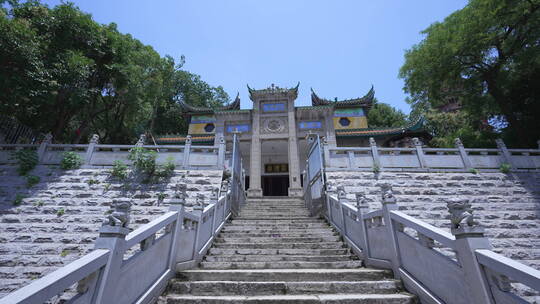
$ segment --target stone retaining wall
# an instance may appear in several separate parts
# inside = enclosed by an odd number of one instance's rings
[[[381,208],[380,185],[384,183],[391,184],[401,210],[410,215],[436,226],[449,229],[450,225],[449,215],[445,204],[442,200],[449,198],[470,198],[476,217],[485,228],[496,252],[540,270],[540,173],[503,174],[499,173],[424,173],[382,172],[378,174],[370,172],[326,172],[328,184],[344,186],[349,200],[354,201],[356,192],[365,193],[368,199],[371,211]]]
[[[202,194],[209,200],[212,189],[219,187],[223,171],[213,170],[177,170],[169,180],[154,184],[142,184],[131,180],[126,183],[111,177],[108,169],[83,169],[66,171],[46,166],[39,166],[29,174],[40,176],[41,180],[36,186],[28,188],[24,177],[18,176],[14,166],[0,166],[0,298],[11,291],[60,267],[69,263],[92,250],[100,227],[113,199],[127,198],[132,200],[131,223],[130,228],[134,229],[143,224],[147,223],[166,212],[168,208],[167,199],[173,197],[176,183],[187,183],[188,203],[194,203],[197,192]],[[21,204],[17,206],[13,204],[17,194],[25,196]],[[165,200],[159,200],[165,194]]]

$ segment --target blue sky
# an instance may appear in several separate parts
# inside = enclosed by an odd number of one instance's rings
[[[319,96],[329,98],[351,98],[364,95],[373,83],[378,100],[391,104],[408,113],[410,108],[405,102],[406,95],[403,91],[403,81],[396,76],[404,60],[404,51],[422,40],[420,32],[434,22],[441,21],[452,12],[466,5],[467,0],[425,0],[325,1],[303,0],[284,1],[272,0],[239,0],[235,1],[177,0],[81,0],[73,2],[100,23],[117,23],[121,32],[130,34],[144,43],[152,46],[162,55],[170,55],[177,59],[182,55],[186,56],[185,69],[198,74],[211,85],[222,85],[232,98],[239,92],[242,102],[242,108],[251,108],[246,85],[256,88],[268,87],[272,82],[281,87],[293,87],[300,80],[300,91],[296,105],[310,105],[310,87],[314,88]],[[61,1],[47,0],[48,5],[56,5]]]

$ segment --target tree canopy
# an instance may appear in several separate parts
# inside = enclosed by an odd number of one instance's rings
[[[182,118],[177,99],[182,98],[190,104],[201,106],[218,105],[229,101],[229,97],[222,87],[212,87],[196,75],[182,69],[184,58],[178,63],[170,56],[161,57],[152,47],[145,45],[130,35],[120,33],[114,23],[106,25],[96,23],[89,14],[84,13],[71,3],[65,3],[51,8],[36,0],[23,2],[0,0],[0,54],[0,112],[10,114],[29,127],[42,132],[52,132],[56,142],[75,142],[84,141],[93,133],[99,134],[102,142],[131,143],[143,132],[164,133],[181,133],[187,131],[187,125]]]
[[[393,107],[385,103],[380,103],[376,98],[372,107],[368,114],[368,125],[370,128],[389,127],[399,127],[404,126],[407,122],[408,116],[400,110]]]
[[[405,53],[405,62],[398,75],[405,80],[404,90],[411,95],[409,100],[415,113],[427,113],[453,100],[458,100],[462,107],[460,117],[463,132],[472,135],[470,145],[478,144],[477,140],[491,136],[502,136],[510,145],[531,146],[540,138],[540,130],[538,121],[540,113],[540,87],[537,82],[540,77],[540,0],[470,0],[467,6],[453,13],[442,22],[435,23],[422,32],[426,38]],[[453,132],[442,132],[439,136],[452,136],[457,133]]]

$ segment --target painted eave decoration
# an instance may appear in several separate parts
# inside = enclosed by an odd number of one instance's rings
[[[335,131],[337,137],[371,137],[392,135],[401,134],[409,132],[425,132],[424,127],[423,129],[424,120],[422,117],[415,122],[403,127],[385,128],[370,128],[360,129],[338,130]]]

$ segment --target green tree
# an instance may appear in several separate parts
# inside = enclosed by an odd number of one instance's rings
[[[375,100],[373,105],[371,109],[368,114],[368,125],[370,128],[385,127],[397,127],[404,126],[407,122],[407,115],[400,110],[393,107],[385,103],[381,103]]]
[[[417,108],[427,111],[447,103],[449,99],[456,99],[461,102],[462,108],[471,122],[468,126],[477,132],[481,131],[482,122],[488,120],[496,122],[503,127],[499,130],[509,143],[523,146],[532,145],[540,136],[540,129],[537,121],[540,114],[540,87],[536,83],[540,76],[540,0],[470,0],[466,7],[453,13],[442,22],[433,24],[421,33],[426,35],[424,40],[405,53],[405,62],[398,75],[405,80],[405,91],[410,94],[413,111]]]
[[[57,142],[78,142],[87,138],[94,133],[99,134],[102,142],[119,143],[132,143],[142,132],[185,132],[187,126],[181,115],[176,99],[181,98],[194,105],[217,105],[228,101],[229,97],[221,87],[211,87],[198,76],[182,69],[184,58],[178,64],[169,56],[162,57],[151,47],[143,44],[130,35],[119,33],[115,24],[101,25],[92,20],[90,15],[82,12],[70,2],[50,8],[36,0],[31,0],[23,2],[0,0],[0,47],[0,112],[8,113],[26,125],[44,133],[52,132]]]

